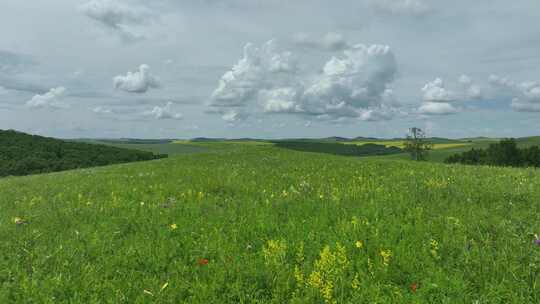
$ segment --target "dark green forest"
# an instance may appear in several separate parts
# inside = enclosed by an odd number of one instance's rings
[[[323,153],[346,156],[364,156],[385,155],[403,153],[402,149],[395,147],[387,147],[383,145],[373,144],[372,143],[361,145],[334,143],[307,141],[275,141],[274,143],[276,147],[306,152],[312,152]]]
[[[537,146],[532,146],[525,148],[519,148],[515,139],[505,139],[497,143],[492,144],[486,149],[475,149],[451,156],[444,161],[447,163],[458,163],[472,165],[510,166],[513,167],[540,167],[540,148]]]
[[[27,134],[11,130],[5,131],[0,129],[0,176],[18,176],[67,170],[80,168],[84,168],[131,162],[151,160],[167,157],[166,155],[154,155],[154,153],[135,150],[124,149],[110,146],[67,141]]]

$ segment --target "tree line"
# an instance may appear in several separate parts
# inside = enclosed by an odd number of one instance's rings
[[[167,157],[167,155],[154,155],[153,153],[135,150],[124,149],[110,146],[67,141],[27,134],[11,130],[0,130],[0,177],[5,176],[17,176],[60,171],[80,168],[84,168],[130,162],[152,160]]]
[[[504,139],[498,143],[490,144],[487,149],[474,149],[458,154],[452,155],[445,160],[446,163],[458,163],[472,165],[486,165],[501,166],[524,167],[540,167],[540,148],[537,146],[533,146],[526,148],[519,148],[515,139]]]

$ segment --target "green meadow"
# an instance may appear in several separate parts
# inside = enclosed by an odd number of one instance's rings
[[[167,143],[175,152],[167,159],[33,176],[0,179],[0,303],[540,303],[540,246],[533,243],[540,232],[540,175],[536,169],[517,169],[419,163],[396,159],[397,155],[373,157],[349,157],[284,149],[269,144],[221,143]]]

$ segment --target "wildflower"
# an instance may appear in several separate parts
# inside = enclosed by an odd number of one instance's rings
[[[202,266],[207,265],[208,265],[209,261],[208,259],[204,258],[203,258],[199,260],[198,263],[198,264]]]
[[[171,224],[170,227],[171,230],[176,230],[178,228],[177,225],[178,224]]]
[[[383,260],[383,265],[385,266],[389,266],[390,260],[392,255],[391,250],[387,249],[389,250],[380,250],[380,254]]]
[[[355,276],[352,281],[351,286],[352,288],[356,290],[360,288],[360,284],[359,277],[358,273],[356,273]]]
[[[15,217],[14,219],[13,217],[13,222],[17,225],[21,225],[26,224],[26,221],[19,217]]]
[[[412,283],[410,286],[410,288],[411,292],[415,293],[417,291],[418,285],[417,283]]]
[[[436,240],[432,239],[430,243],[430,244],[431,247],[430,252],[433,257],[433,258],[438,259],[440,258],[438,254],[439,246],[438,242]]]
[[[268,266],[273,265],[275,266],[283,264],[285,260],[287,249],[287,243],[283,240],[269,240],[266,245],[263,249],[263,253],[265,261]]]
[[[540,247],[540,239],[538,239],[535,241],[536,245],[539,245]]]
[[[298,285],[302,285],[304,282],[304,275],[302,271],[299,267],[300,266],[296,265],[294,271],[294,276]]]
[[[147,290],[143,290],[143,293],[146,294],[151,295],[149,296],[154,296],[152,292]]]
[[[357,248],[362,249],[364,245],[362,241],[361,242],[360,240],[356,242],[355,245]]]

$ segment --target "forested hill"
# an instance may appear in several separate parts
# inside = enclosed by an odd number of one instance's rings
[[[13,175],[16,176],[59,171],[80,168],[84,168],[130,162],[149,160],[166,157],[166,155],[154,155],[153,153],[119,148],[110,146],[66,141],[50,138],[32,135],[10,130],[6,131],[0,129],[0,177]]]

